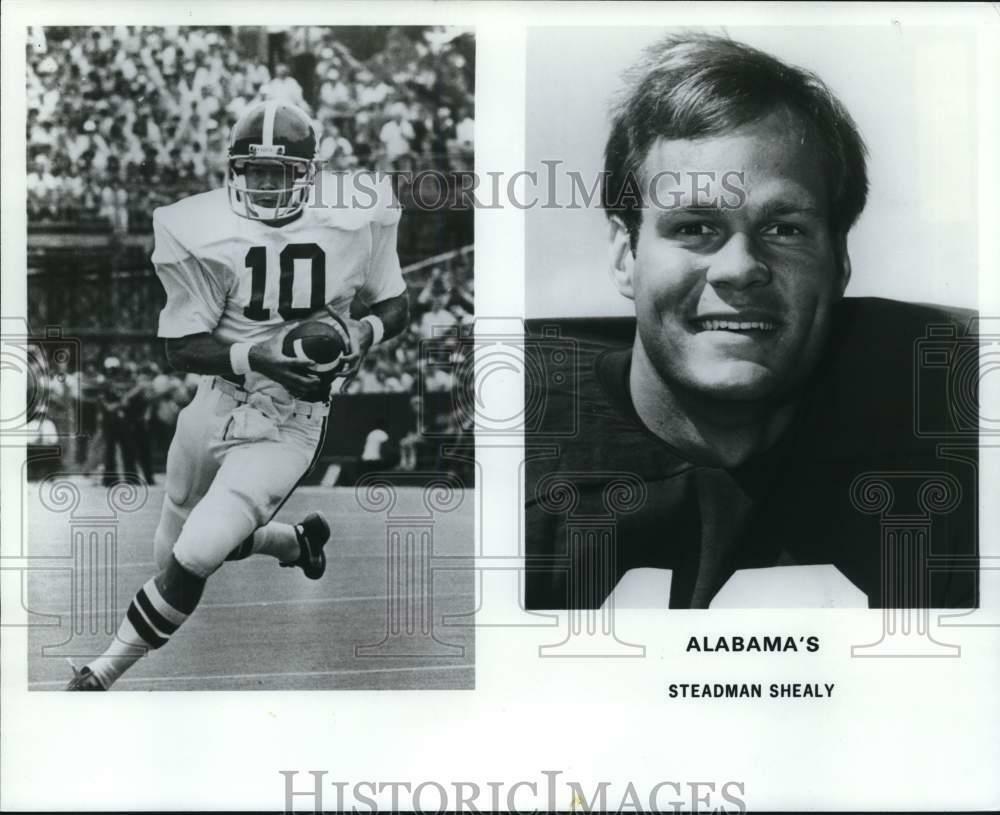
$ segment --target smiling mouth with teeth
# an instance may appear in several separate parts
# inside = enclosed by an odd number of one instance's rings
[[[707,331],[757,331],[768,332],[776,330],[778,327],[777,323],[765,321],[724,320],[717,319],[698,320],[696,324],[700,330]]]

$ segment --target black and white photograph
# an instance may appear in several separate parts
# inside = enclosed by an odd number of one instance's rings
[[[196,3],[3,0],[0,62],[0,812],[994,812],[1000,801],[1000,275],[1000,17],[992,4],[571,2],[514,0],[200,0]]]
[[[426,206],[417,184],[448,183],[473,162],[475,44],[471,31],[448,27],[174,26],[32,27],[27,33],[27,356],[28,544],[50,567],[30,574],[25,607],[41,621],[29,638],[29,688],[40,690],[181,690],[383,688],[472,688],[474,684],[472,628],[441,625],[472,610],[471,581],[459,570],[431,573],[431,559],[472,554],[473,422],[456,397],[463,345],[474,314],[472,212],[443,204]]]
[[[527,437],[525,606],[530,609],[598,608],[608,602],[639,608],[779,607],[974,608],[978,605],[978,390],[980,346],[992,342],[977,321],[977,203],[969,194],[975,173],[975,32],[793,28],[716,29],[531,29],[528,36],[527,164],[551,183],[545,193],[560,206],[533,208],[526,217],[526,308],[533,337],[566,350],[543,378],[525,384],[545,406],[543,423]]]

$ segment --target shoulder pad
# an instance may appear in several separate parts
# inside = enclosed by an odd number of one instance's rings
[[[230,216],[237,217],[231,211],[226,190],[221,188],[182,199],[172,204],[154,209],[153,214],[154,231],[159,232],[165,230],[184,247],[190,250],[209,243],[217,238],[225,218]]]

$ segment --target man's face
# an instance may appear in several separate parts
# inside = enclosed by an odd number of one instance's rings
[[[255,161],[247,163],[244,170],[246,185],[249,190],[259,190],[264,192],[253,193],[253,201],[255,205],[268,208],[287,206],[291,193],[280,194],[276,192],[292,186],[292,169],[277,161]],[[275,191],[268,195],[266,191]]]
[[[778,113],[724,135],[695,140],[659,140],[649,150],[643,170],[643,190],[649,190],[633,258],[623,225],[615,224],[612,249],[614,278],[622,294],[634,300],[641,348],[664,384],[734,401],[767,399],[784,393],[807,375],[819,357],[830,326],[832,310],[850,277],[846,251],[839,253],[829,225],[826,184],[813,142],[788,115]]]

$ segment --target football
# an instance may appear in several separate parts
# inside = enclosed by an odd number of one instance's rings
[[[335,369],[346,351],[348,339],[340,327],[319,321],[307,321],[293,328],[284,338],[282,351],[285,355],[313,363],[316,370],[325,372]]]

